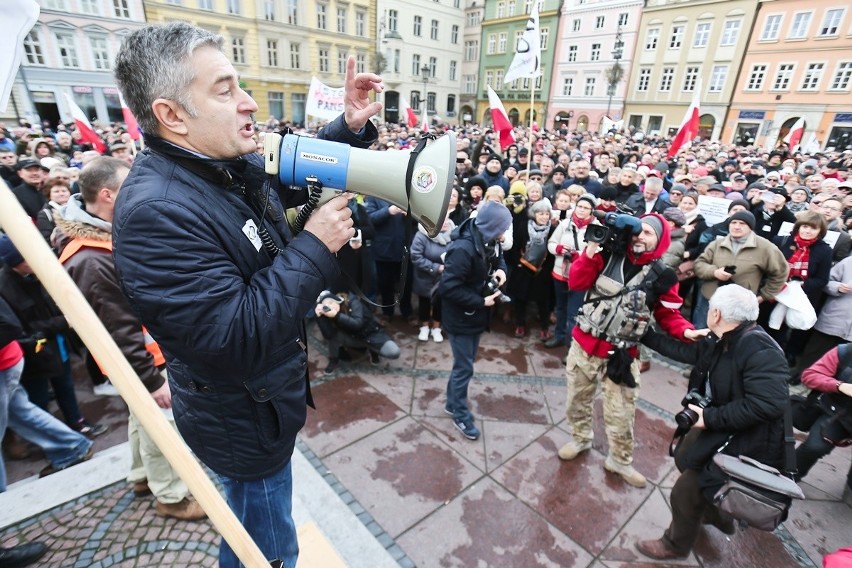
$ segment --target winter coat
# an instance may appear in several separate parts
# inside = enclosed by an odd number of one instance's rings
[[[735,256],[730,235],[711,242],[695,262],[694,268],[696,276],[704,281],[701,290],[705,298],[709,299],[721,282],[713,276],[716,269],[731,265],[736,265],[736,273],[729,281],[744,287],[767,300],[773,300],[788,280],[788,264],[779,249],[770,241],[751,232]]]
[[[570,263],[585,247],[585,235],[588,225],[582,228],[578,228],[570,217],[557,224],[548,241],[548,252],[555,257],[552,273],[553,279],[567,282]],[[592,223],[599,224],[595,219]]]
[[[403,257],[403,251],[406,240],[406,225],[411,222],[405,214],[392,215],[389,211],[391,203],[369,195],[365,200],[365,208],[375,232],[372,243],[371,249],[374,260],[388,262],[400,262]]]
[[[258,194],[264,178],[262,157],[254,153],[222,163],[234,179],[234,184],[203,176],[171,154],[176,151],[160,140],[156,150],[150,140],[145,151],[138,155],[117,199],[113,229],[115,267],[125,296],[166,356],[175,420],[186,443],[214,472],[239,480],[260,480],[281,470],[290,460],[297,435],[306,419],[306,402],[310,404],[304,315],[314,308],[318,295],[339,277],[338,263],[325,244],[307,230],[292,237],[282,210],[305,201],[305,192],[276,187],[269,195],[268,212],[262,219],[247,202]],[[319,138],[338,140],[365,149],[378,137],[375,127],[368,121],[363,140],[350,131],[341,116],[319,132]],[[275,255],[262,245],[255,232],[259,222],[282,251]]]
[[[802,282],[802,288],[811,304],[815,309],[819,309],[823,298],[823,291],[828,282],[832,265],[832,249],[825,241],[819,240],[810,247],[807,278]],[[797,248],[794,238],[791,234],[785,237],[775,237],[774,242],[788,261]]]
[[[320,316],[316,318],[317,323],[323,336],[327,339],[335,338],[340,333],[354,337],[365,342],[378,352],[386,342],[391,339],[385,331],[374,318],[371,311],[355,293],[340,293],[343,300],[340,310],[335,318],[331,318]]]
[[[683,256],[685,249],[685,235],[684,231],[680,226],[671,231],[671,244],[663,255],[661,259],[663,263],[672,268],[676,269],[679,264],[683,262]]]
[[[768,216],[768,218],[764,218],[764,204],[762,202],[752,208],[752,212],[756,220],[754,231],[757,235],[770,240],[774,237],[777,236],[782,224],[786,222],[792,223],[796,223],[796,217],[794,213],[787,208],[783,207]]]
[[[636,212],[637,215],[641,215],[645,214],[646,208],[644,195],[641,191],[628,198],[625,204]],[[660,195],[656,200],[650,212],[663,214],[661,213],[667,208],[672,207],[673,206]]]
[[[411,247],[411,261],[413,265],[412,290],[416,296],[431,297],[440,277],[440,269],[443,264],[442,256],[447,250],[450,244],[449,233],[446,234],[447,242],[443,244],[437,240],[429,237],[422,228],[419,228],[413,239]]]
[[[852,257],[848,257],[832,267],[830,273],[829,280],[824,289],[825,295],[825,301],[814,328],[824,334],[841,338],[846,341],[852,342],[852,320],[849,316],[852,311],[852,292],[843,294],[839,292],[839,286],[843,284],[852,287]]]

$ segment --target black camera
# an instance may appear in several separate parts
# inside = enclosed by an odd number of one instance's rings
[[[500,294],[497,298],[497,302],[505,303],[511,302],[511,298],[506,294],[501,292],[499,288],[499,284],[497,280],[494,276],[489,275],[488,279],[487,279],[483,288],[482,294],[484,297],[492,295],[497,292],[500,292]]]
[[[587,226],[584,238],[585,242],[592,242],[600,244],[602,248],[612,251],[627,248],[632,237],[642,231],[640,219],[634,216],[633,211],[628,208],[621,206],[613,212],[593,211],[594,216],[601,221],[603,225],[591,224]]]
[[[526,199],[522,194],[517,193],[511,194],[504,199],[504,204],[508,206],[517,206],[521,205],[525,203]]]
[[[683,399],[681,404],[684,408],[674,416],[679,428],[688,429],[695,425],[699,417],[697,413],[687,406],[694,405],[704,409],[711,405],[711,399],[702,395],[697,389],[691,389]]]

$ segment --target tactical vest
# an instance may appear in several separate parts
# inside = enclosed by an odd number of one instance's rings
[[[655,262],[642,266],[639,271],[626,282],[624,273],[625,257],[620,255],[613,255],[609,260],[591,288],[587,292],[582,306],[576,318],[576,324],[586,333],[609,342],[617,348],[627,348],[635,346],[648,330],[652,317],[652,313],[648,303],[646,288],[648,283],[648,276]]]

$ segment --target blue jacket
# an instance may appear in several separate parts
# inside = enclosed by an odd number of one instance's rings
[[[274,241],[285,250],[273,257],[260,245],[251,227],[261,221],[238,191],[208,180],[163,153],[148,149],[136,161],[118,196],[113,227],[115,265],[124,292],[137,315],[161,347],[167,361],[176,424],[188,446],[216,473],[240,480],[258,480],[279,471],[289,462],[297,435],[306,419],[306,402],[310,403],[303,316],[313,308],[318,294],[339,276],[336,258],[321,241],[306,231],[293,238],[283,219],[281,200],[274,190],[268,202],[278,214],[278,221],[263,221]],[[341,116],[321,131],[319,138],[338,140],[366,148],[373,140],[362,140],[348,130]],[[262,169],[262,156],[252,153],[243,158]],[[376,138],[376,130],[369,122],[363,138]],[[295,192],[281,190],[281,196],[288,201]]]
[[[438,291],[442,301],[442,328],[452,334],[472,335],[479,334],[488,329],[490,309],[485,307],[483,289],[490,272],[497,269],[506,270],[501,247],[494,247],[498,256],[489,259],[486,254],[486,247],[478,230],[475,226],[475,219],[468,219],[454,231],[453,239],[446,253],[444,269],[441,275]]]
[[[403,255],[403,250],[406,243],[406,224],[409,218],[402,214],[392,215],[389,211],[391,204],[384,200],[369,195],[364,201],[366,211],[375,231],[371,248],[374,259],[379,261],[394,262],[401,262]]]

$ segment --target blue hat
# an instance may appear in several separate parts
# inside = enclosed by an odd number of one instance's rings
[[[9,237],[4,234],[0,239],[0,263],[7,265],[13,268],[24,262],[24,259],[20,253],[14,245]]]
[[[512,218],[508,208],[499,203],[493,202],[487,202],[479,208],[475,220],[475,225],[480,232],[485,242],[491,241],[497,238],[505,232],[511,224]]]

